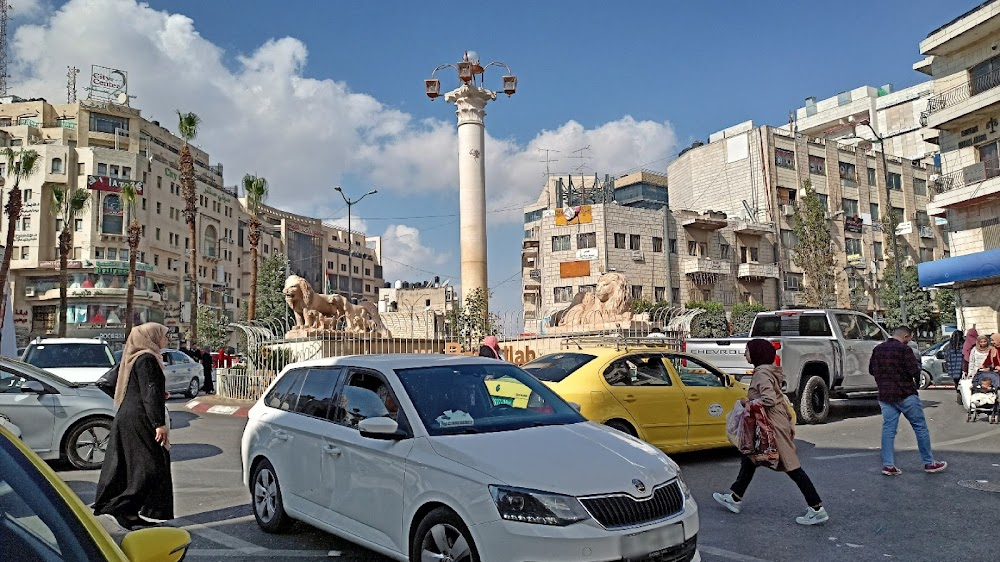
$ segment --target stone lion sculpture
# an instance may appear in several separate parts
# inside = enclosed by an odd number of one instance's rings
[[[617,322],[630,320],[632,315],[631,302],[628,296],[626,279],[621,273],[609,272],[600,276],[595,291],[582,291],[575,296],[569,307],[554,314],[551,322],[552,326],[577,326],[610,322]]]
[[[344,308],[330,298],[330,295],[325,295],[315,292],[307,280],[297,275],[291,275],[286,280],[283,291],[286,303],[293,311],[296,321],[295,328],[303,328],[314,327],[321,317],[335,317],[344,315]]]

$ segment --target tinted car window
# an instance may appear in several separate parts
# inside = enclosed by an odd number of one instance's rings
[[[189,356],[180,352],[176,351],[169,352],[171,357],[174,364],[183,365],[188,364],[192,362]]]
[[[25,361],[31,364],[45,369],[50,368],[73,368],[102,367],[111,368],[115,363],[111,351],[106,345],[84,344],[64,344],[33,344],[26,352]]]
[[[683,385],[688,387],[697,386],[726,387],[726,376],[715,368],[697,358],[692,357],[668,354],[668,358],[674,367]]]
[[[838,313],[836,317],[838,325],[845,339],[852,340],[860,340],[864,339],[862,332],[862,328],[858,321],[861,318],[853,314],[843,313]]]
[[[309,369],[299,391],[298,399],[294,408],[296,412],[313,417],[324,419],[331,419],[334,392],[339,379],[340,369],[314,369]]]
[[[4,371],[0,371],[0,393],[15,393],[20,394],[20,387],[29,379],[17,373]]]
[[[265,404],[273,408],[284,410],[292,410],[297,402],[298,396],[298,390],[301,386],[302,380],[305,370],[301,369],[290,371],[281,377],[273,388],[265,397]]]
[[[521,368],[540,380],[550,382],[560,382],[597,356],[583,353],[553,353],[539,358],[526,364]]]
[[[829,324],[824,314],[809,313],[805,314],[793,313],[789,314],[759,316],[755,319],[750,337],[759,337],[802,336],[811,337],[828,337],[832,335]]]
[[[604,372],[604,376],[608,383],[614,386],[671,386],[671,381],[666,371],[661,358],[657,353],[647,355],[632,355],[614,361]]]

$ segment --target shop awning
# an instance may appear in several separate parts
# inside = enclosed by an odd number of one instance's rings
[[[931,287],[990,278],[995,277],[1000,278],[1000,248],[981,252],[917,264],[920,287]]]

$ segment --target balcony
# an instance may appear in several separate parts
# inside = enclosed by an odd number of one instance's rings
[[[932,215],[943,215],[945,209],[981,203],[984,198],[1000,193],[1000,159],[990,159],[964,167],[958,171],[947,174],[941,175],[934,179],[929,187],[931,191],[931,199],[928,205],[928,213]]]
[[[809,306],[804,292],[787,290],[783,291],[782,300],[783,305],[787,307],[791,306],[796,307]]]
[[[944,124],[1000,102],[1000,70],[995,70],[982,76],[974,78],[959,86],[945,91],[928,99],[927,109],[921,113],[920,121],[922,125],[931,128],[939,128]]]
[[[734,227],[734,233],[750,236],[764,236],[774,232],[773,228],[771,224],[756,223],[748,221],[738,221]]]
[[[932,227],[926,225],[922,225],[918,227],[919,237],[924,238],[934,238],[934,233]]]
[[[729,261],[699,256],[681,256],[680,261],[680,270],[683,275],[693,275],[704,274],[721,276],[731,274],[731,264]]]
[[[740,263],[738,267],[737,277],[742,280],[760,281],[768,278],[779,279],[778,265],[775,263],[768,264],[752,263]]]
[[[681,220],[682,227],[708,231],[716,231],[725,228],[729,222],[725,219],[719,218],[712,218],[708,216],[701,216],[697,217],[688,217]]]

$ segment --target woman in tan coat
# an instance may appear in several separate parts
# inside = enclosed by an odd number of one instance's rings
[[[794,428],[792,419],[781,390],[783,375],[780,366],[774,364],[776,352],[771,342],[763,339],[753,339],[748,343],[745,355],[747,361],[755,366],[748,394],[749,400],[759,402],[763,407],[773,427],[779,458],[777,470],[787,473],[799,488],[809,507],[806,515],[796,518],[796,522],[803,525],[813,525],[827,522],[829,517],[815,488],[800,464],[794,442]],[[734,513],[740,513],[745,492],[751,482],[757,467],[745,455],[741,460],[740,472],[729,494],[713,493],[714,499]]]

